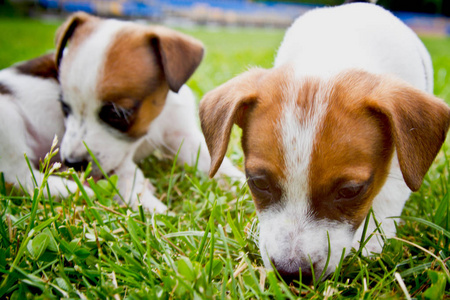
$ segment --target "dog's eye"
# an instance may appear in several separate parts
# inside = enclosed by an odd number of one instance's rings
[[[260,177],[256,177],[252,178],[249,178],[248,181],[251,187],[254,187],[261,191],[269,191],[270,187],[270,183],[269,182],[266,178]]]
[[[262,210],[267,209],[269,206],[277,204],[281,198],[282,194],[282,190],[277,183],[277,178],[270,170],[262,169],[250,170],[246,169],[246,173],[248,186],[250,188],[255,205],[258,210]]]
[[[61,105],[64,116],[65,117],[66,117],[70,114],[71,114],[72,111],[69,105],[61,100],[60,101]]]
[[[347,200],[352,199],[359,195],[363,189],[364,185],[358,185],[352,184],[343,187],[339,189],[337,197],[337,200],[343,199],[341,200]]]
[[[130,108],[126,108],[119,106],[114,103],[110,102],[105,104],[101,109],[99,113],[99,118],[107,124],[116,129],[122,132],[128,131],[133,124],[135,117],[135,113],[138,108],[138,105]]]

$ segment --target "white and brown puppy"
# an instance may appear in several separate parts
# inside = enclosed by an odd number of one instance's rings
[[[1,105],[0,116],[0,172],[4,173],[5,181],[23,187],[28,190],[32,190],[34,186],[32,175],[23,154],[26,153],[33,169],[34,176],[38,184],[42,183],[43,176],[39,171],[39,161],[43,159],[50,149],[55,135],[62,137],[64,130],[63,114],[59,101],[61,92],[57,77],[57,71],[53,53],[28,61],[21,63],[0,71],[0,101]],[[56,176],[50,176],[48,183],[51,194],[55,196],[61,195],[67,196],[69,192],[74,192],[77,188],[75,183]]]
[[[163,212],[167,207],[152,195],[152,187],[134,163],[147,156],[157,148],[171,154],[179,152],[178,161],[182,163],[195,164],[200,146],[198,165],[199,170],[207,171],[210,163],[210,157],[203,137],[196,123],[195,100],[191,90],[184,84],[196,69],[203,57],[203,45],[193,38],[170,29],[158,26],[146,26],[131,22],[99,18],[83,13],[74,13],[58,30],[56,40],[57,53],[56,57],[63,94],[62,102],[65,118],[66,131],[61,143],[61,157],[64,163],[77,169],[84,169],[91,158],[84,144],[91,150],[105,172],[117,174],[119,178],[119,190],[129,204],[136,206],[139,200],[150,211]],[[229,161],[225,161],[220,171],[229,176],[242,176],[240,172],[231,165]],[[96,176],[101,176],[100,170],[94,164],[92,174]]]
[[[396,230],[394,220],[389,216],[399,216],[410,192],[418,190],[425,175],[445,139],[450,120],[450,110],[443,101],[432,96],[433,78],[431,60],[424,46],[414,33],[389,12],[375,5],[361,3],[314,10],[297,19],[287,32],[279,50],[272,69],[251,69],[207,94],[200,104],[201,123],[212,158],[210,176],[215,174],[226,151],[232,125],[236,124],[243,128],[242,143],[245,156],[245,167],[249,185],[260,220],[260,251],[266,267],[274,266],[287,279],[298,279],[300,268],[304,278],[312,275],[311,264],[317,278],[323,272],[327,274],[333,271],[343,252],[348,253],[352,246],[358,247],[363,224],[371,206],[386,235],[393,236]],[[382,251],[382,241],[372,237],[366,250],[378,252]],[[328,253],[330,257],[330,266],[324,271]],[[372,219],[369,232],[376,228]]]

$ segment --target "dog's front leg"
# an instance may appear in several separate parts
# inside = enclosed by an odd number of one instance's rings
[[[78,185],[75,182],[59,176],[51,175],[46,180],[47,186],[48,184],[48,189],[45,187],[42,188],[43,195],[47,198],[53,196],[55,196],[60,199],[63,198],[67,198],[71,194],[76,193],[79,189]],[[28,193],[32,194],[34,189],[37,187],[39,188],[44,182],[44,175],[37,170],[33,170],[33,176],[30,171],[31,170],[27,170],[28,173],[25,172],[23,176],[19,177],[11,178],[10,176],[6,176],[6,181],[9,182],[14,183],[17,187],[21,186],[28,191]],[[88,187],[84,187],[87,194],[90,197],[94,195],[93,191]],[[35,181],[36,180],[37,185],[36,187]]]
[[[165,205],[153,195],[154,188],[147,178],[145,178],[143,173],[133,161],[130,159],[124,162],[115,172],[118,176],[118,189],[124,201],[130,205],[133,209],[137,209],[140,202],[143,208],[152,213],[163,213],[167,210],[167,206]]]
[[[169,93],[164,110],[159,117],[155,120],[150,129],[149,136],[152,142],[171,154],[174,155],[178,152],[178,162],[182,164],[186,163],[191,166],[196,163],[199,170],[208,174],[211,160],[204,137],[197,125],[195,99],[191,91],[187,86],[183,86],[178,94],[173,93]],[[219,176],[224,175],[241,181],[245,181],[245,175],[232,165],[231,161],[225,158],[218,171]]]
[[[3,157],[0,156],[0,172],[4,173],[5,182],[11,183],[18,188],[22,188],[32,195],[34,189],[46,183],[48,185],[48,189],[45,187],[41,188],[45,197],[55,196],[58,198],[65,198],[78,191],[78,186],[74,181],[54,175],[49,175],[45,183],[44,180],[45,175],[33,167],[30,169],[23,156],[17,154],[26,152],[32,154],[32,150],[24,148],[14,147],[22,142],[19,138],[7,145],[9,148],[6,147],[0,148],[0,152]],[[93,196],[93,192],[90,188],[85,187],[88,196]]]
[[[47,183],[49,187],[50,193],[52,196],[56,196],[62,198],[67,198],[71,194],[76,193],[79,189],[78,185],[74,181],[58,176],[52,175],[47,178]],[[84,186],[84,189],[89,197],[93,197],[94,193],[89,187]],[[42,182],[42,178],[43,174],[36,171],[35,175],[38,182]],[[43,190],[45,196],[49,198],[46,187]]]

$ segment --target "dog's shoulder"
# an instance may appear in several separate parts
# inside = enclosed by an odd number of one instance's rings
[[[51,99],[52,102],[59,99],[60,89],[58,79],[58,72],[55,64],[54,53],[49,53],[33,59],[17,63],[7,68],[0,70],[0,98],[12,100],[15,103],[21,103],[21,105],[30,105],[31,103],[42,104],[43,99]]]

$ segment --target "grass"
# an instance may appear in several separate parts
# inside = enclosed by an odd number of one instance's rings
[[[97,196],[87,200],[81,192],[59,202],[42,197],[45,179],[28,195],[12,190],[0,179],[0,299],[57,298],[107,299],[258,299],[294,299],[300,297],[311,299],[437,299],[450,298],[450,251],[449,246],[450,234],[449,161],[443,150],[425,179],[422,187],[406,204],[398,230],[398,238],[388,240],[382,254],[369,258],[363,256],[356,250],[341,262],[335,273],[324,280],[311,286],[288,286],[273,273],[263,268],[257,245],[257,220],[247,187],[230,183],[230,188],[221,187],[194,168],[186,166],[174,166],[171,160],[159,160],[154,155],[142,162],[141,166],[157,189],[156,194],[170,205],[170,214],[153,216],[119,206],[111,200],[113,192],[106,181],[91,184]],[[277,47],[282,37],[282,31],[268,30],[188,29],[187,32],[203,40],[207,49],[205,60],[189,83],[198,97],[254,64],[270,68]],[[17,19],[0,19],[1,68],[14,62],[34,57],[52,48],[54,30],[59,24]],[[450,103],[450,39],[423,38],[433,57],[437,95]],[[242,166],[242,154],[239,143],[239,131],[235,130],[228,155],[237,165]]]

